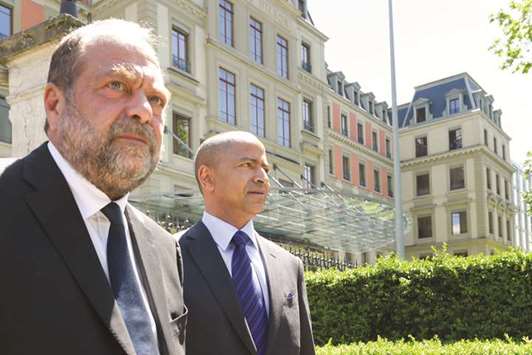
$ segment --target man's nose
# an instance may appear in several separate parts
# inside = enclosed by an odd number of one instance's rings
[[[149,101],[145,94],[142,90],[138,90],[132,95],[127,109],[127,113],[128,117],[134,118],[142,123],[146,123],[150,122],[153,116],[153,111]]]
[[[264,184],[268,183],[269,185],[269,177],[265,169],[261,167],[261,168],[258,169],[255,179],[256,182]]]

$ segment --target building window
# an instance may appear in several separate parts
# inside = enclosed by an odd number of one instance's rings
[[[510,241],[512,240],[511,229],[511,225],[510,220],[507,219],[506,222],[506,226],[507,240]]]
[[[279,35],[277,35],[277,74],[283,78],[288,79],[288,43],[286,39]]]
[[[362,124],[361,123],[357,123],[357,139],[358,143],[363,145],[364,143],[364,129]]]
[[[504,185],[505,199],[508,200],[510,199],[509,192],[509,185],[507,180],[505,178],[504,183]]]
[[[465,168],[461,167],[450,168],[450,190],[454,190],[461,189],[465,187],[464,169]]]
[[[236,86],[234,74],[222,68],[219,68],[219,119],[224,122],[232,125],[236,125],[236,121],[235,86]]]
[[[487,146],[488,146],[488,132],[485,128],[484,130],[484,145]]]
[[[250,90],[250,111],[251,131],[256,135],[260,137],[265,137],[265,95],[263,89],[251,83]]]
[[[176,29],[172,29],[172,64],[174,67],[186,72],[190,72],[190,69],[188,55],[188,34],[182,30]]]
[[[422,174],[416,176],[416,192],[417,196],[421,196],[426,195],[430,193],[430,183],[429,174]]]
[[[380,173],[378,169],[374,169],[374,191],[376,192],[380,192],[381,190],[380,177]]]
[[[500,195],[500,179],[498,174],[496,174],[495,185],[496,183],[496,191],[497,195]]]
[[[491,172],[489,168],[486,168],[486,177],[487,189],[490,190],[491,188]]]
[[[493,143],[494,147],[493,147],[495,155],[496,154],[498,154],[498,150],[497,141],[496,137],[493,138]]]
[[[372,116],[374,113],[374,105],[373,101],[369,101],[369,112]]]
[[[372,150],[375,150],[373,151],[378,152],[378,136],[376,131],[373,131],[372,134]]]
[[[341,134],[344,136],[348,137],[348,121],[347,116],[346,114],[342,114],[341,117]]]
[[[426,121],[426,107],[419,107],[417,108],[416,109],[416,121],[417,123],[421,123]]]
[[[173,138],[173,153],[187,158],[192,158],[191,147],[191,119],[180,114],[174,113],[173,118],[173,129],[174,135],[180,139]]]
[[[343,96],[343,84],[341,80],[338,80],[337,83],[337,91],[340,96]]]
[[[12,128],[11,123],[9,119],[9,107],[4,97],[0,96],[0,142],[12,143]]]
[[[498,222],[498,236],[502,238],[503,236],[503,230],[502,217],[499,216],[497,220]]]
[[[344,179],[349,181],[351,179],[350,166],[349,162],[349,158],[345,156],[343,156],[342,159],[343,178]]]
[[[303,185],[305,189],[311,189],[315,184],[315,170],[314,166],[305,163],[304,165],[303,178]]]
[[[278,120],[277,124],[278,128],[278,143],[283,146],[289,147],[291,146],[290,135],[290,104],[286,101],[278,97],[277,102],[277,116]]]
[[[385,153],[387,158],[391,159],[392,158],[391,151],[391,142],[389,138],[386,138],[385,143],[385,148],[386,152]]]
[[[453,150],[462,148],[462,133],[460,128],[456,128],[458,129],[453,129],[449,131],[449,150]]]
[[[457,235],[465,233],[467,233],[467,215],[465,211],[458,211],[456,212],[452,212],[451,216],[452,224],[452,233],[453,235]]]
[[[234,14],[233,9],[233,4],[226,0],[219,0],[219,36],[221,41],[227,45],[234,46],[233,39],[233,18]]]
[[[418,239],[421,239],[432,238],[432,220],[431,216],[425,216],[423,217],[418,217],[417,219],[418,235]]]
[[[263,34],[262,29],[262,23],[258,21],[253,18],[250,18],[250,52],[251,58],[255,63],[259,64],[263,64],[263,57],[262,38]]]
[[[330,105],[328,105],[327,108],[327,127],[330,128],[332,127],[331,110]]]
[[[488,213],[488,228],[489,234],[493,234],[494,233],[493,222],[493,214],[490,210]]]
[[[301,64],[303,69],[308,72],[310,73],[312,69],[311,64],[310,49],[310,45],[307,45],[309,44],[303,42],[301,46],[301,58],[302,62]]]
[[[11,36],[12,32],[12,9],[1,4],[0,5],[0,39],[2,39],[6,37]]]
[[[333,152],[330,148],[328,151],[328,168],[329,174],[334,174],[334,168],[333,161],[334,163],[333,156]]]
[[[387,181],[388,191],[388,195],[389,197],[393,197],[393,182],[392,177],[391,175],[387,175]]]
[[[303,117],[303,128],[307,130],[313,132],[314,130],[313,120],[312,115],[312,104],[311,100],[303,99],[302,111]]]
[[[427,156],[428,152],[427,142],[427,138],[428,137],[424,136],[423,137],[419,137],[415,138],[415,151],[416,157],[420,157]]]
[[[503,143],[502,148],[502,159],[505,160],[506,160],[506,147]]]
[[[354,93],[354,103],[355,105],[359,105],[359,94],[356,90]]]
[[[363,163],[359,163],[359,185],[363,187],[366,187],[366,175],[365,166]]]
[[[459,98],[454,98],[449,100],[449,113],[450,115],[455,114],[460,112],[460,102]]]

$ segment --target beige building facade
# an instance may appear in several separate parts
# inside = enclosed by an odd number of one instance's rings
[[[492,100],[466,72],[455,76],[417,87],[413,102],[399,107],[402,124],[400,139],[403,205],[410,213],[412,224],[405,243],[407,256],[424,257],[432,255],[432,246],[440,247],[446,242],[449,252],[457,255],[490,254],[499,249],[516,245],[513,229],[515,206],[512,195],[512,175],[514,170],[510,160],[509,144],[510,138],[501,128],[501,112],[492,110]]]

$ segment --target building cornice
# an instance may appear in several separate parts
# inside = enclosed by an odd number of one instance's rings
[[[82,21],[69,15],[63,14],[49,19],[35,26],[23,31],[17,33],[0,41],[0,64],[4,64],[19,55],[27,51],[54,41],[59,41],[63,36],[84,25]]]

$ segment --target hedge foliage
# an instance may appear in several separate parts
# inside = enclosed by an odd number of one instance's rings
[[[521,342],[516,342],[509,339],[505,340],[498,339],[489,341],[471,340],[464,340],[448,344],[444,344],[438,339],[419,341],[398,341],[396,342],[380,339],[374,342],[362,343],[356,343],[349,345],[336,345],[328,344],[317,349],[317,355],[356,355],[415,355],[419,354],[428,355],[454,355],[458,354],[483,355],[499,355],[504,354],[527,355],[532,354],[532,341],[526,339]]]
[[[353,269],[341,272],[331,269],[307,273],[306,279],[316,343],[322,345],[331,340],[333,344],[348,344],[354,342],[376,340],[378,336],[391,340],[406,339],[411,336],[417,339],[431,339],[436,336],[445,341],[456,341],[462,339],[482,339],[503,338],[507,335],[516,339],[532,335],[532,253],[526,254],[514,250],[497,255],[487,256],[455,257],[439,251],[432,260],[401,261],[392,256],[380,258],[376,265]]]

